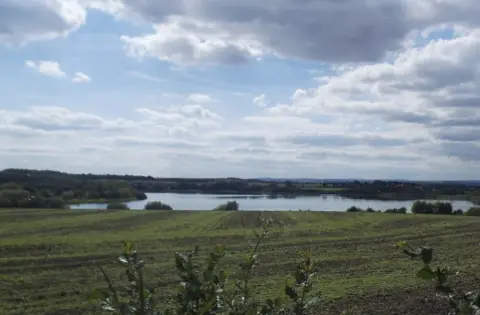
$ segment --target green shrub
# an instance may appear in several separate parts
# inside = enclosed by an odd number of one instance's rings
[[[75,199],[75,193],[72,191],[66,191],[62,193],[62,198],[65,200],[71,200]]]
[[[441,202],[431,203],[424,201],[415,201],[411,209],[412,213],[427,214],[452,214],[453,212],[453,208],[451,203],[445,202]]]
[[[170,205],[162,203],[163,202],[157,201],[152,201],[154,202],[150,202],[145,205],[145,210],[173,210],[173,209]]]
[[[404,207],[400,207],[402,208],[393,208],[385,210],[385,213],[390,213],[405,214],[407,213],[407,209]]]
[[[371,212],[372,213],[376,211],[372,208],[370,207],[369,207],[366,209],[366,212]]]
[[[136,199],[139,200],[145,200],[147,199],[147,195],[143,192],[137,191],[135,194]]]
[[[124,287],[114,286],[106,272],[101,268],[102,273],[108,286],[108,290],[96,290],[92,292],[91,299],[100,300],[102,308],[109,314],[128,315],[252,315],[263,315],[286,314],[304,315],[313,306],[317,303],[318,297],[312,297],[314,265],[311,253],[307,251],[302,254],[302,259],[297,265],[292,277],[286,280],[284,290],[286,298],[281,297],[264,301],[259,301],[255,297],[259,295],[252,291],[250,283],[253,276],[252,272],[258,264],[257,254],[262,241],[269,233],[269,227],[273,221],[265,221],[262,233],[255,232],[256,242],[242,258],[239,264],[239,270],[235,273],[229,273],[222,261],[226,254],[226,247],[218,245],[208,253],[204,263],[199,262],[199,249],[197,245],[193,251],[185,254],[175,253],[175,265],[180,284],[175,300],[160,309],[157,305],[157,301],[154,289],[148,289],[143,273],[145,264],[134,249],[132,243],[125,242],[122,255],[118,258],[118,262],[125,270],[127,283]]]
[[[453,287],[451,279],[459,273],[448,267],[442,267],[432,268],[431,263],[433,259],[433,248],[428,246],[423,246],[416,249],[412,247],[405,241],[401,241],[394,246],[401,249],[403,253],[412,258],[417,258],[422,261],[423,266],[416,274],[417,278],[434,282],[435,286],[435,293],[437,297],[444,298],[449,301],[449,306],[448,315],[480,315],[480,288],[476,287],[476,291],[470,292],[464,292]],[[473,273],[473,275],[467,271],[463,271],[463,273],[470,275],[473,280],[479,280]]]
[[[464,213],[462,209],[458,209],[456,210],[451,214],[458,215],[463,215]]]
[[[67,206],[66,205],[63,199],[59,197],[54,197],[46,200],[47,208],[58,209],[63,209]]]
[[[10,201],[6,198],[0,197],[0,208],[10,208],[12,205]]]
[[[129,208],[126,204],[122,203],[109,203],[107,207],[107,210],[130,210]]]
[[[480,216],[480,207],[473,207],[469,209],[466,213],[467,216]]]
[[[239,204],[235,201],[229,201],[226,203],[218,206],[213,210],[220,211],[238,211],[239,209]]]
[[[355,206],[353,206],[349,208],[345,211],[348,212],[364,212],[364,210]]]
[[[3,190],[23,190],[22,186],[19,185],[13,182],[11,183],[6,183],[2,185],[0,189]]]

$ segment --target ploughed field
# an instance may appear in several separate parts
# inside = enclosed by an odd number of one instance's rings
[[[463,270],[472,268],[477,271],[480,261],[480,218],[459,216],[386,214],[382,213],[276,212],[152,211],[89,212],[85,211],[0,209],[0,315],[25,314],[95,314],[95,307],[87,296],[93,288],[106,286],[98,267],[103,265],[114,281],[123,283],[120,270],[113,262],[122,249],[122,240],[132,240],[146,263],[147,283],[157,288],[157,295],[166,300],[174,296],[178,284],[173,257],[175,251],[190,251],[197,243],[204,251],[217,244],[226,244],[228,254],[224,261],[234,270],[240,255],[247,250],[247,243],[253,241],[253,230],[260,230],[261,218],[272,218],[277,222],[260,249],[259,258],[260,265],[255,269],[253,283],[259,298],[282,295],[284,280],[294,269],[298,250],[311,249],[316,261],[315,289],[321,291],[324,301],[311,311],[315,314],[386,314],[438,314],[441,306],[437,304],[429,284],[415,278],[414,273],[421,268],[420,262],[407,259],[392,245],[401,240],[407,240],[413,245],[432,245],[434,249],[434,267],[439,263]],[[474,282],[461,274],[458,279],[466,286]]]

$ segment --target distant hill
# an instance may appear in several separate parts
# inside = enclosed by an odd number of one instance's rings
[[[281,182],[290,181],[296,183],[351,183],[357,181],[361,182],[370,183],[374,182],[376,180],[368,179],[363,179],[359,178],[355,179],[331,179],[309,178],[276,178],[263,177],[254,179],[256,180],[268,182]],[[421,181],[401,179],[375,179],[380,181],[391,182],[415,183],[420,184],[446,184],[459,185],[476,186],[480,186],[480,180],[466,180],[444,181],[424,181],[426,180]]]

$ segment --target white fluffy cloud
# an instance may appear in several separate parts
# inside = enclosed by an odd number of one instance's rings
[[[31,41],[50,39],[66,35],[82,26],[85,22],[87,13],[84,7],[78,1],[72,0],[63,1],[61,0],[26,0],[22,1],[12,0],[2,0],[0,3],[0,44],[12,45],[16,45]]]
[[[35,61],[28,60],[25,62],[25,66],[29,68],[33,69],[44,75],[53,77],[58,78],[63,78],[67,77],[66,73],[62,70],[59,64],[59,63],[52,61],[39,61],[35,62]]]
[[[81,72],[77,72],[72,79],[73,82],[78,83],[87,83],[91,81],[91,78],[85,74]]]
[[[13,1],[0,2],[0,44],[13,44],[64,36],[84,25],[89,10],[101,10],[127,21],[145,22],[153,31],[137,34],[130,32],[120,38],[128,55],[139,59],[150,58],[181,66],[216,65],[242,65],[250,61],[270,58],[307,61],[309,68],[322,68],[322,76],[315,79],[316,87],[291,86],[291,97],[272,107],[265,94],[273,97],[268,85],[249,86],[254,93],[242,100],[206,90],[206,94],[177,95],[168,100],[179,101],[178,105],[137,102],[130,113],[123,111],[120,118],[105,117],[86,111],[55,107],[34,107],[24,111],[0,111],[0,143],[10,150],[2,150],[0,164],[15,163],[14,156],[37,156],[35,168],[49,164],[41,158],[53,154],[69,166],[88,169],[93,164],[102,172],[110,171],[182,176],[272,176],[361,177],[456,178],[478,176],[480,172],[480,56],[480,7],[475,0],[406,0],[402,1],[338,0],[292,0],[264,1],[215,0],[141,1],[125,0]],[[61,78],[69,77],[55,61],[27,61],[26,66],[45,75]],[[168,83],[169,77],[159,78],[134,70],[130,75],[151,82]],[[78,83],[91,81],[85,73],[77,72],[71,79]],[[230,101],[236,110],[233,116],[220,106]],[[224,75],[231,67],[221,67],[217,75]],[[242,106],[242,101],[259,107]]]
[[[185,18],[170,17],[166,23],[154,26],[154,34],[133,37],[129,36],[122,36],[128,54],[136,58],[153,57],[161,60],[183,65],[190,65],[199,63],[210,64],[224,63],[239,64],[246,62],[248,57],[261,55],[258,45],[250,40],[249,36],[235,36],[227,32],[221,33],[216,32],[212,34],[213,24]]]
[[[308,91],[295,92],[290,105],[278,105],[266,110],[272,114],[308,116],[327,114],[360,124],[365,128],[374,124],[387,128],[395,128],[404,134],[414,133],[436,144],[442,154],[448,151],[448,155],[466,161],[472,161],[474,156],[470,151],[480,143],[478,122],[480,121],[480,58],[477,53],[480,49],[480,30],[473,29],[455,38],[433,41],[424,47],[410,48],[397,55],[393,63],[379,63],[357,66],[329,78],[316,89]],[[459,150],[451,150],[453,146]],[[475,159],[480,162],[480,156]]]
[[[195,94],[191,94],[186,98],[187,103],[200,104],[205,104],[210,103],[214,101],[209,95],[204,94],[194,93]]]
[[[240,64],[267,54],[334,63],[379,61],[390,52],[400,50],[411,37],[433,26],[444,25],[478,25],[478,6],[476,0],[446,1],[427,0],[423,1],[384,1],[356,0],[338,1],[334,0],[320,1],[308,0],[300,4],[295,0],[281,0],[274,3],[268,2],[229,0],[180,0],[175,2],[141,1],[122,0],[123,10],[116,13],[125,18],[140,18],[155,25],[152,33],[139,36],[122,36],[127,52],[136,58],[151,57],[183,65],[221,63]]]
[[[59,63],[54,61],[36,61],[28,60],[24,63],[26,67],[34,70],[44,75],[56,78],[67,78],[68,76],[62,69]],[[77,83],[86,83],[91,82],[91,78],[87,75],[81,72],[76,72],[72,78],[72,82]]]
[[[253,104],[261,108],[263,108],[267,106],[267,102],[265,94],[261,94],[253,98]]]

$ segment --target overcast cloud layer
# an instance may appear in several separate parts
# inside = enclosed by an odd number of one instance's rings
[[[476,0],[274,0],[179,0],[175,1],[137,0],[24,0],[0,0],[0,90],[3,96],[0,105],[0,168],[14,167],[45,168],[76,172],[123,173],[193,177],[199,176],[361,178],[451,179],[479,179],[480,170],[480,6]]]

